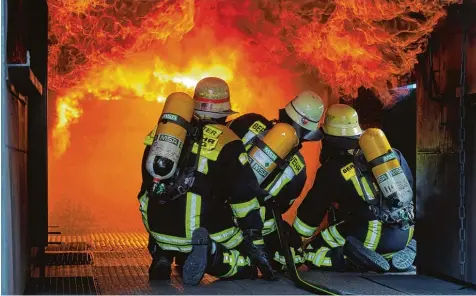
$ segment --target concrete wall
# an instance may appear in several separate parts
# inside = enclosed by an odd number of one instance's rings
[[[476,260],[475,256],[476,242],[476,222],[472,215],[476,210],[474,173],[476,164],[474,143],[476,138],[474,127],[476,114],[476,109],[470,102],[472,97],[467,95],[466,128],[466,218],[466,254],[466,269],[464,275],[460,274],[459,248],[460,244],[459,236],[460,222],[458,213],[459,205],[459,124],[459,100],[457,96],[461,66],[461,21],[462,17],[456,9],[451,9],[447,18],[433,33],[430,41],[433,60],[433,69],[439,71],[434,74],[441,94],[440,99],[432,100],[435,96],[429,83],[429,53],[422,56],[417,69],[417,158],[417,224],[416,231],[419,241],[418,263],[420,272],[438,275],[476,284]],[[476,23],[472,20],[467,57],[467,89],[469,94],[476,91]],[[476,15],[476,8],[474,6],[463,9],[469,15]]]

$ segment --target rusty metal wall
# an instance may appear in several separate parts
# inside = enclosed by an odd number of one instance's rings
[[[459,133],[460,127],[458,94],[461,66],[461,28],[462,10],[469,15],[476,15],[476,6],[469,6],[457,12],[457,6],[450,9],[448,17],[434,32],[430,40],[431,51],[421,57],[417,69],[417,170],[416,174],[417,186],[417,224],[416,233],[419,239],[418,260],[419,272],[447,277],[476,284],[476,263],[474,251],[476,247],[476,222],[471,214],[476,211],[476,186],[474,176],[476,163],[474,146],[476,137],[474,129],[476,111],[470,102],[472,95],[467,95],[466,118],[466,225],[466,268],[463,276],[460,271],[460,238],[459,233],[460,227],[459,206],[460,202],[459,173],[460,169],[459,158]],[[470,94],[476,91],[476,24],[472,19],[467,56],[467,93]],[[435,80],[432,86],[429,64],[431,54]]]

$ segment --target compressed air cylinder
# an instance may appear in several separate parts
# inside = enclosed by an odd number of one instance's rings
[[[264,147],[260,148],[257,146],[253,147],[249,153],[250,164],[257,178],[259,185],[273,172],[277,165],[276,162],[279,158],[281,159],[285,158],[290,151],[299,144],[298,137],[295,130],[291,125],[284,123],[278,123],[269,130],[263,138]]]
[[[393,151],[385,135],[382,130],[375,128],[369,128],[363,132],[359,140],[359,144],[363,152],[365,158],[372,168],[372,172],[376,179],[380,189],[385,198],[393,198],[399,202],[406,203],[411,201],[413,197],[413,191],[402,169],[397,157]]]
[[[183,120],[190,122],[192,118],[194,110],[194,101],[188,94],[177,92],[169,95],[165,102],[161,116],[159,120],[155,136],[146,163],[146,168],[155,181],[160,180],[167,179],[173,176],[177,168],[183,145],[187,132],[183,125]],[[163,122],[163,118],[168,121]]]

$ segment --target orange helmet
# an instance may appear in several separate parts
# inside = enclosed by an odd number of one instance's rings
[[[216,77],[208,77],[199,81],[196,86],[194,94],[195,106],[194,110],[200,117],[218,119],[237,113],[231,109],[229,87],[225,81]]]

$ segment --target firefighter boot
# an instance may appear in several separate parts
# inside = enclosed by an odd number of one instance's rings
[[[382,256],[376,252],[366,248],[362,242],[354,237],[349,236],[346,239],[343,250],[344,255],[354,264],[358,266],[362,266],[368,268],[369,270],[381,273],[389,270],[390,266],[386,259]]]
[[[402,250],[394,254],[391,261],[392,265],[393,268],[398,271],[402,272],[408,270],[413,264],[415,260],[417,249],[417,243],[413,238],[408,245]]]
[[[171,259],[166,257],[167,256],[154,256],[153,260],[149,269],[149,279],[150,281],[157,280],[169,280],[170,278],[172,260]]]
[[[192,245],[192,252],[188,256],[183,265],[183,269],[182,273],[183,279],[185,285],[197,285],[202,279],[204,275],[207,268],[208,258],[210,252],[211,244],[212,243],[208,233],[207,229],[201,227],[194,230],[191,241]]]

